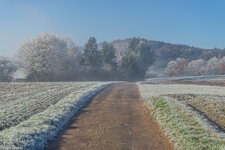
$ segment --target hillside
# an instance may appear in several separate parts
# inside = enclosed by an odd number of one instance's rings
[[[174,60],[179,57],[182,58],[184,58],[188,60],[192,60],[199,59],[208,60],[213,57],[215,56],[219,58],[225,56],[225,50],[223,49],[216,49],[218,48],[213,49],[209,49],[199,48],[191,46],[183,45],[179,44],[175,44],[167,43],[159,41],[149,40],[150,44],[151,45],[153,50],[155,53],[155,59],[156,59],[155,63],[159,68],[164,67],[162,68],[166,67],[167,63],[172,60]],[[120,59],[126,50],[127,47],[131,38],[127,38],[129,39],[121,40],[115,40],[111,42],[115,48],[116,50],[117,58]]]

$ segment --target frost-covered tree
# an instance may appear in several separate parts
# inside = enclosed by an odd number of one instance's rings
[[[9,59],[4,57],[0,57],[0,82],[4,82],[11,81],[12,79],[12,74],[15,72],[16,68],[15,64]]]
[[[17,58],[21,63],[25,70],[28,78],[29,79],[33,81],[46,81],[63,80],[63,79],[68,71],[73,65],[77,65],[76,61],[71,62],[72,60],[77,58],[76,56],[78,55],[78,51],[76,47],[71,40],[67,37],[60,37],[50,34],[46,33],[42,33],[29,41],[27,41],[21,44],[17,53]]]
[[[196,76],[205,74],[205,69],[206,61],[205,61],[202,59],[198,59],[196,60],[190,61],[186,67],[185,70],[185,75],[187,75]]]
[[[188,63],[186,59],[182,58],[177,58],[176,60],[168,62],[167,67],[165,70],[165,74],[169,76],[181,76],[185,74],[185,70]]]
[[[137,54],[133,52],[127,52],[126,55],[123,56],[121,61],[120,64],[120,68],[122,71],[126,80],[137,80],[144,79],[145,73],[145,68],[142,66],[144,66],[143,61],[142,61],[140,56]]]
[[[121,61],[120,62],[120,68],[124,74],[126,79],[131,80],[137,80],[144,79],[146,72],[148,68],[154,61],[154,54],[151,48],[149,41],[145,39],[137,38],[132,38],[128,46],[128,48]]]
[[[179,58],[174,61],[170,61],[168,64],[166,69],[165,70],[166,75],[171,76],[181,76],[185,75],[190,76],[209,75],[218,75],[225,74],[225,57],[221,58],[220,59],[216,57],[212,57],[212,58],[207,61],[206,61],[202,59],[193,60],[189,62],[186,61],[186,59],[180,58]]]
[[[220,70],[219,74],[221,75],[225,74],[225,57],[224,57],[220,59],[219,62],[220,66]]]
[[[205,65],[204,67],[204,71],[206,75],[214,75],[218,73],[219,71],[219,67],[218,63],[219,59],[215,57],[214,57],[210,59],[209,59]]]
[[[63,39],[67,46],[67,57],[66,55],[67,60],[64,61],[65,63],[63,71],[64,72],[63,75],[64,80],[76,80],[80,77],[77,77],[82,70],[81,66],[80,65],[82,54],[82,53],[79,47],[77,47],[73,41],[68,37],[64,37]]]

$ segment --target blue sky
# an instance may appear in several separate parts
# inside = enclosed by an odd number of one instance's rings
[[[90,36],[95,36],[100,43],[104,40],[109,41],[117,39],[123,39],[136,36],[139,37],[144,37],[152,40],[156,40],[205,48],[225,48],[225,0],[219,0],[215,1],[211,0],[35,0],[0,0],[0,56],[13,56],[18,48],[18,44],[35,36],[41,32],[46,32],[53,33],[57,35],[69,35],[77,45],[82,45],[87,41]]]

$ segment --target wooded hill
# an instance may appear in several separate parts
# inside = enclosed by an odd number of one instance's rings
[[[184,58],[189,61],[199,59],[208,60],[213,57],[221,58],[225,56],[225,50],[223,49],[213,48],[215,49],[209,49],[199,48],[191,46],[183,45],[179,44],[175,44],[167,43],[159,41],[149,40],[150,46],[151,46],[153,51],[155,54],[155,66],[156,64],[158,68],[165,68],[167,65],[169,61],[174,60],[177,58]],[[121,40],[115,40],[111,42],[115,48],[116,49],[116,53],[117,59],[120,59],[122,57],[126,50],[130,41],[133,38],[127,38],[129,39]]]

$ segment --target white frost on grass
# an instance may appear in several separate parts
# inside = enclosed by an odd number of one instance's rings
[[[22,122],[16,126],[4,130],[0,132],[0,149],[3,150],[18,150],[16,149],[33,150],[42,149],[46,145],[49,140],[53,140],[57,133],[79,109],[83,106],[85,102],[98,92],[105,87],[113,83],[96,82],[96,83],[89,86],[80,90],[79,89],[67,96],[62,99],[56,104],[51,106],[46,110],[31,117],[27,120]]]
[[[138,83],[140,90],[143,91],[143,95],[144,97],[155,96],[171,94],[200,94],[217,95],[224,96],[225,94],[225,87],[215,86],[200,85],[176,84],[150,84]]]
[[[63,82],[65,83],[60,83],[56,86],[55,87],[53,82],[52,84],[52,88],[48,88],[42,87],[42,91],[40,91],[39,86],[37,83],[33,83],[33,85],[37,84],[36,90],[36,94],[30,91],[31,93],[28,92],[27,94],[20,98],[11,101],[12,97],[7,96],[3,99],[9,102],[5,103],[1,103],[0,101],[0,131],[4,129],[9,127],[14,126],[25,120],[26,120],[31,116],[41,112],[48,108],[50,105],[54,105],[56,103],[64,97],[75,91],[78,89],[85,88],[90,85],[95,83],[84,83],[80,82],[74,83],[75,82],[67,83]],[[16,87],[15,91],[18,89]],[[17,91],[15,94],[16,95]]]
[[[161,85],[161,89],[158,85],[142,84],[138,84],[139,88],[141,94],[144,99],[145,105],[150,109],[153,114],[157,119],[160,125],[165,132],[165,133],[175,145],[176,149],[187,150],[220,150],[224,149],[225,145],[225,137],[224,133],[219,132],[201,116],[196,112],[195,112],[183,102],[176,100],[178,99],[170,98],[165,96],[161,96],[161,94],[188,93],[196,93],[196,92],[205,94],[204,87],[209,88],[205,90],[210,92],[210,87],[206,86],[198,86],[193,88],[193,90],[189,89],[185,89],[186,85],[175,87],[173,87],[178,85]],[[215,94],[223,94],[219,92]],[[156,91],[158,93],[153,93]],[[168,89],[164,89],[167,87]],[[198,91],[194,90],[198,89]]]

